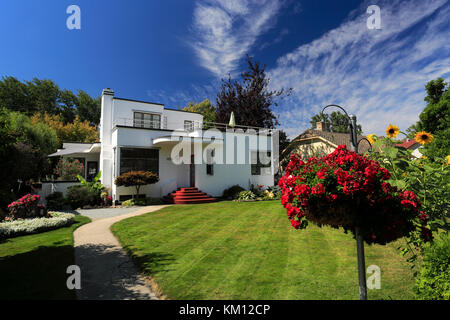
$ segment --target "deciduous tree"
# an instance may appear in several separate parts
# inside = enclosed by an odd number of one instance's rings
[[[148,171],[133,171],[124,173],[116,178],[115,183],[117,186],[134,187],[136,188],[136,198],[139,198],[139,193],[140,187],[146,185],[155,183],[159,181],[158,175]]]
[[[227,80],[222,80],[221,90],[218,94],[216,101],[217,102],[216,113],[216,121],[220,123],[228,123],[229,121],[231,112],[234,112],[236,124],[240,125],[269,128],[275,128],[279,123],[272,109],[273,106],[277,106],[277,99],[290,94],[292,89],[287,90],[283,89],[274,91],[269,89],[270,80],[265,71],[265,65],[261,66],[259,62],[254,62],[247,54],[248,71],[241,73],[241,81],[232,80],[230,74]]]

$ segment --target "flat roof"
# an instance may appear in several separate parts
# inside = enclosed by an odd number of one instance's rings
[[[192,113],[196,114],[200,114],[202,113],[183,110],[172,108],[165,107],[165,105],[164,104],[152,102],[139,100],[122,98],[118,97],[114,97],[113,99],[117,99],[118,100],[135,102],[140,103],[150,104],[163,106],[165,108],[163,109],[174,111]]]

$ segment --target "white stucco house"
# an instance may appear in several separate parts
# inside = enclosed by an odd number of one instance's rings
[[[84,176],[90,180],[101,169],[101,183],[110,189],[113,200],[123,201],[130,198],[135,192],[135,188],[117,187],[114,183],[115,178],[125,172],[136,170],[151,171],[159,175],[159,183],[142,187],[141,192],[148,197],[163,197],[180,188],[193,187],[215,197],[220,197],[225,189],[237,184],[246,189],[252,185],[273,186],[278,160],[278,135],[276,130],[218,124],[204,123],[202,114],[167,108],[162,104],[119,98],[114,96],[114,91],[110,89],[103,89],[101,101],[101,116],[99,128],[99,142],[90,144],[84,143],[64,143],[63,148],[49,156],[59,156],[78,159],[85,164]],[[67,186],[62,184],[52,189],[64,192]]]

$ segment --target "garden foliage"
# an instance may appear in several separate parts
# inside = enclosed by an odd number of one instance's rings
[[[38,233],[55,229],[62,227],[67,226],[73,223],[74,215],[65,213],[50,213],[48,217],[43,217],[31,219],[22,219],[18,220],[1,222],[0,225],[0,239],[8,238],[30,234]]]
[[[245,189],[238,185],[235,185],[225,190],[224,189],[222,197],[225,199],[237,199],[239,195],[240,192],[245,191]]]
[[[367,243],[385,244],[407,235],[417,230],[425,240],[429,241],[432,237],[431,231],[426,227],[428,216],[421,211],[421,202],[414,193],[408,190],[401,190],[387,182],[391,175],[389,171],[382,167],[379,162],[371,160],[367,157],[347,150],[345,145],[341,145],[332,153],[322,158],[311,157],[305,164],[297,154],[293,155],[284,175],[279,181],[279,185],[283,190],[281,201],[293,226],[298,229],[306,227],[309,220],[319,225],[329,225],[333,227],[341,227],[354,233],[356,226],[360,228],[362,236]]]
[[[415,291],[417,299],[436,300],[450,300],[450,238],[448,234],[443,234],[436,239],[430,247],[425,250],[424,261],[422,270],[416,281]]]
[[[44,207],[39,204],[40,196],[38,195],[27,194],[21,198],[9,204],[8,207],[9,215],[13,220],[20,219],[32,218],[45,216],[47,213]]]
[[[134,187],[136,188],[136,193],[138,199],[139,193],[140,187],[146,185],[155,183],[159,181],[158,175],[154,173],[147,171],[133,171],[124,173],[115,179],[115,183],[117,186]]]

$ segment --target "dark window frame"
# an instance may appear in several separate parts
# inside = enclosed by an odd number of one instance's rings
[[[153,172],[159,176],[159,155],[160,157],[159,149],[153,148],[137,148],[121,147],[120,154],[119,165],[120,163],[119,171],[119,175],[120,175],[126,172],[143,170]]]
[[[263,151],[261,152],[256,152],[257,156],[257,163],[255,164],[251,163],[251,175],[261,175],[261,168],[270,168],[272,164],[272,160],[267,164],[262,164],[260,161],[260,153],[265,152]],[[271,160],[271,151],[267,151],[267,155]]]
[[[139,128],[154,129],[160,129],[161,127],[161,114],[154,113],[148,112],[134,111],[133,114],[133,127]],[[147,115],[150,117],[148,125],[145,122],[145,115]],[[157,123],[157,125],[154,124]]]

